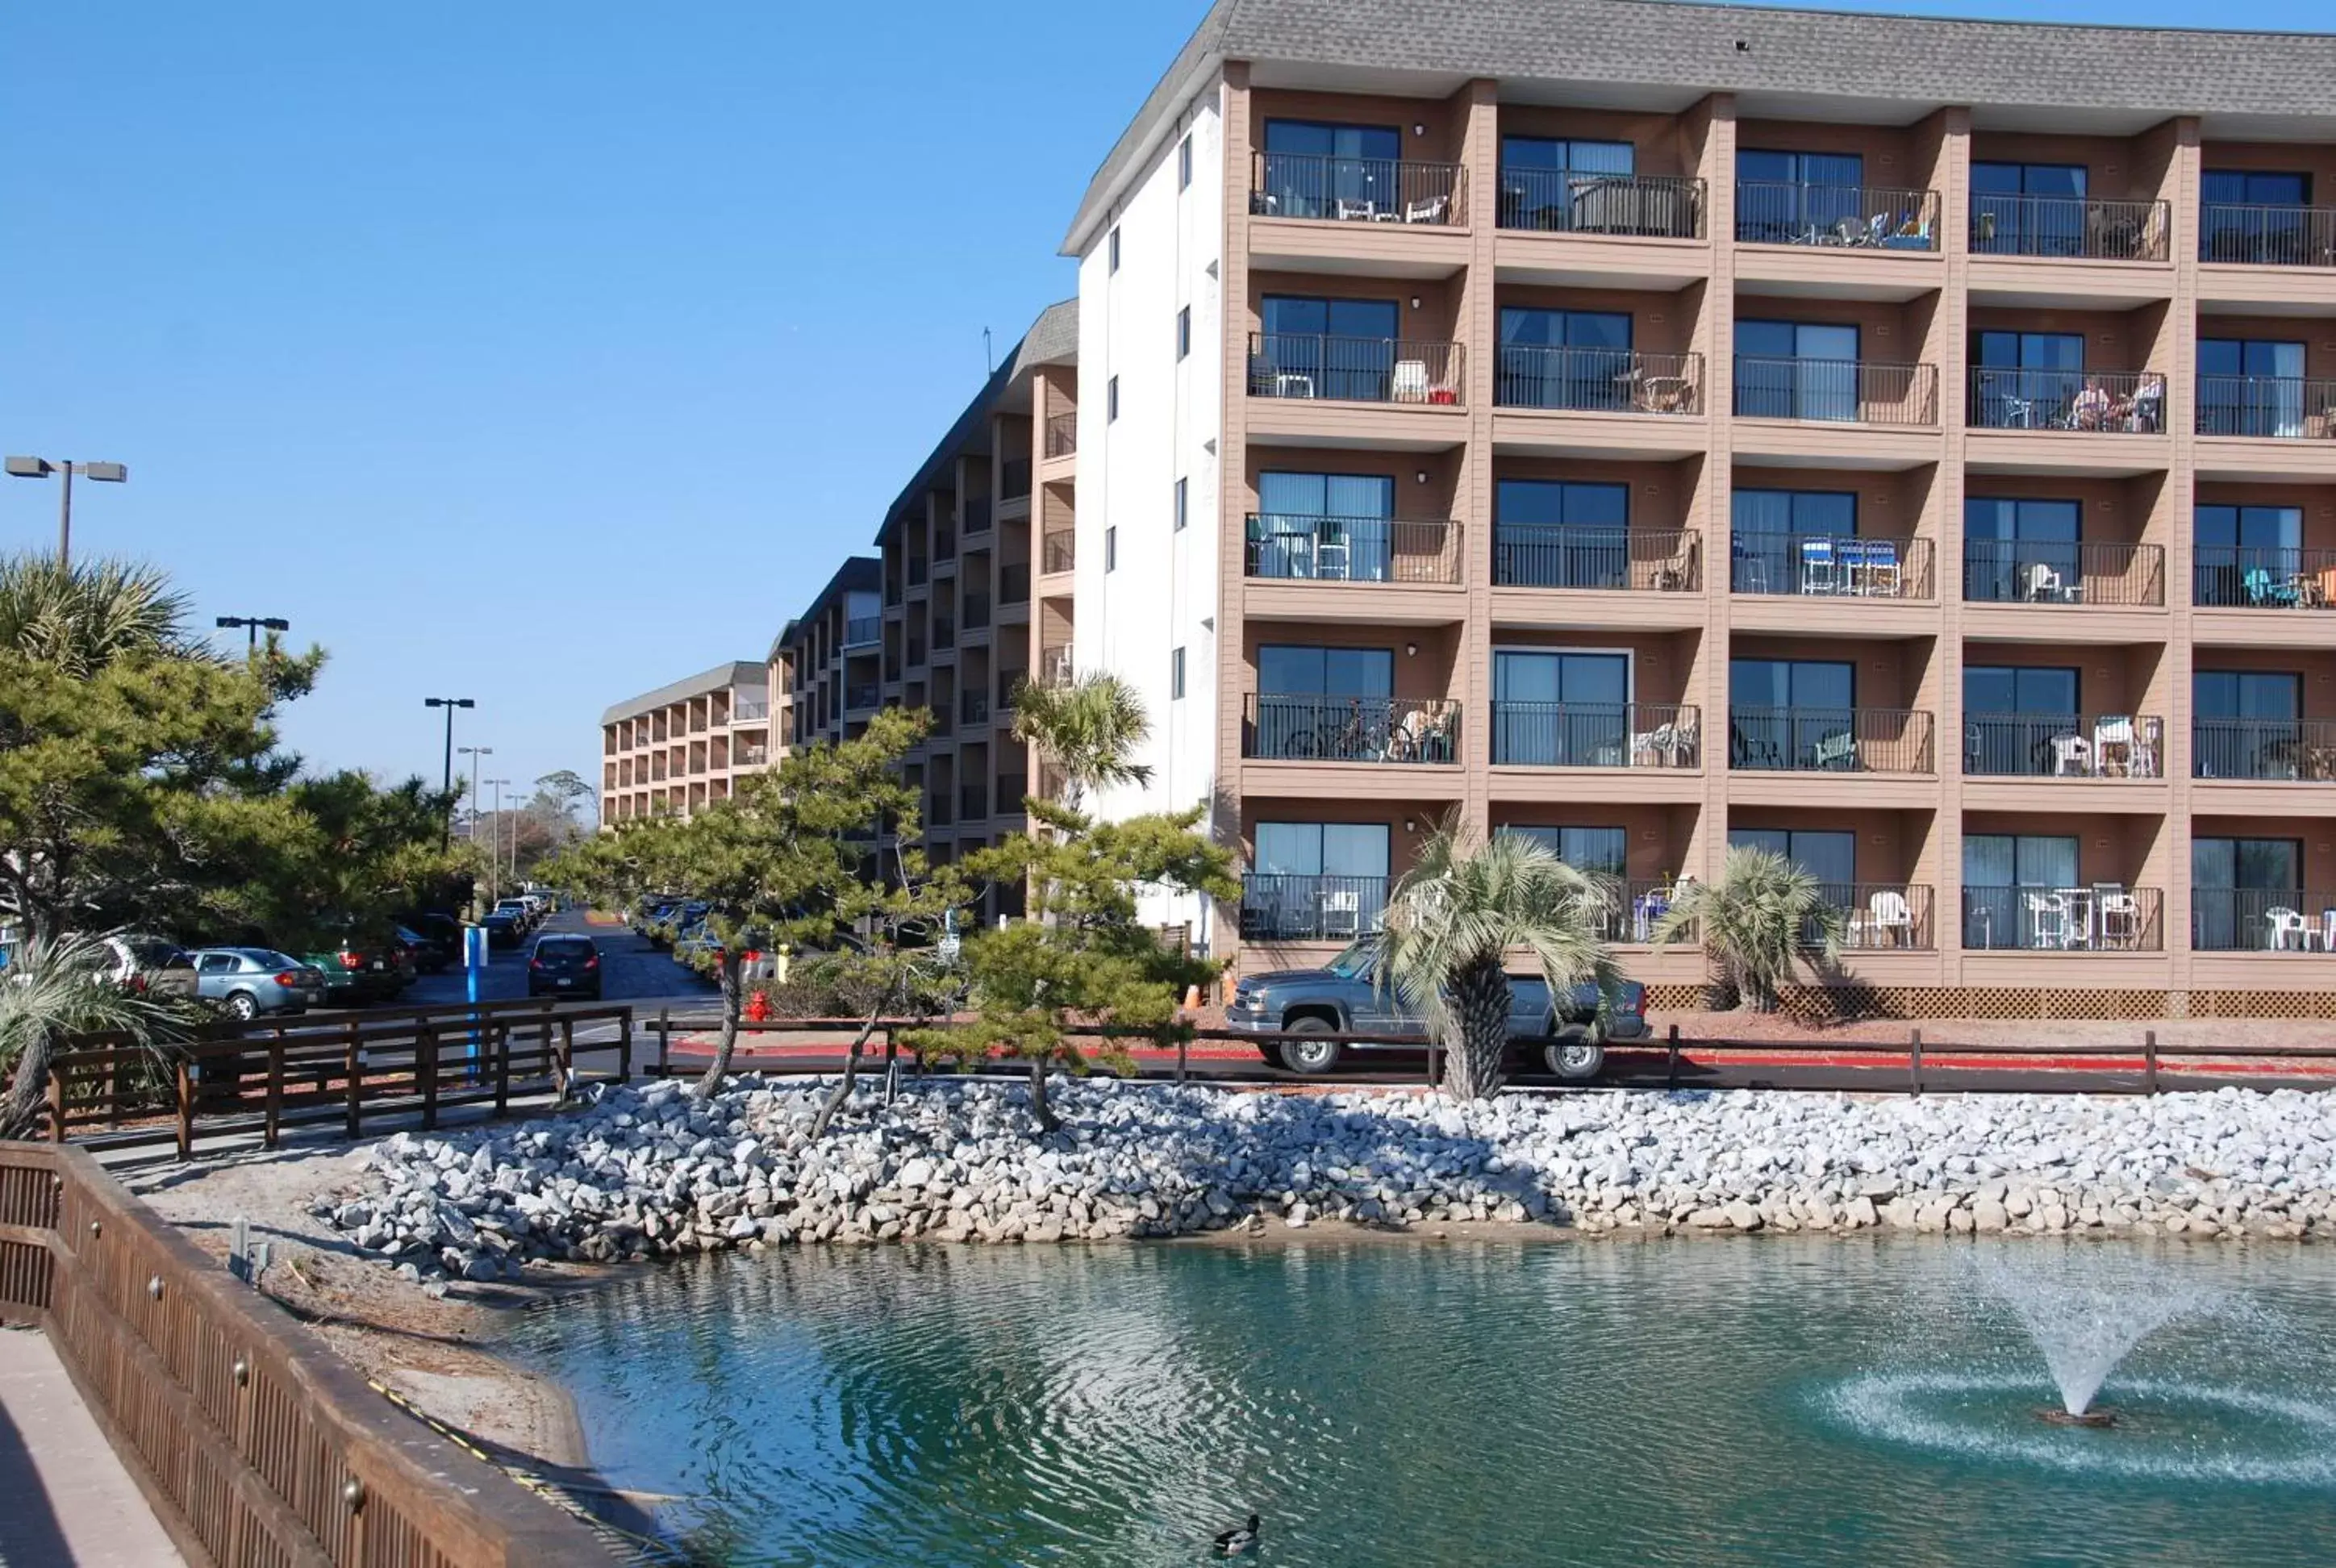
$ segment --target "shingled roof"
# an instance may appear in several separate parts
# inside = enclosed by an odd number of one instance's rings
[[[1953,104],[2336,120],[2336,35],[1995,22],[1691,4],[1684,0],[1217,0],[1090,181],[1063,249],[1072,254],[1185,102],[1227,59],[1399,73],[1451,88],[1476,77]]]
[[[767,667],[764,662],[735,661],[725,663],[605,709],[601,721],[604,726],[645,714],[693,696],[737,687],[758,688],[767,686]]]
[[[960,413],[888,509],[876,536],[881,542],[902,510],[919,502],[963,448],[978,433],[999,395],[1021,375],[1041,365],[1070,363],[1076,359],[1078,337],[1078,301],[1074,297],[1047,307]]]

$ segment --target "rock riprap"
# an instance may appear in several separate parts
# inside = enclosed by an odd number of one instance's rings
[[[431,1137],[399,1133],[370,1150],[361,1192],[319,1199],[315,1213],[409,1274],[492,1280],[534,1258],[602,1261],[792,1242],[1102,1240],[1281,1223],[1547,1222],[1598,1232],[1627,1228],[1737,1232],[1883,1228],[1951,1233],[2148,1231],[2193,1236],[2299,1238],[2336,1233],[2336,1099],[2294,1092],[2172,1094],[2145,1098],[1997,1096],[1857,1099],[1808,1093],[1510,1095],[1468,1106],[1427,1095],[1239,1093],[1096,1080],[1059,1082],[1050,1090],[1065,1129],[1035,1140],[1024,1086],[966,1079],[912,1082],[889,1107],[864,1093],[817,1144],[808,1135],[827,1085],[745,1076],[703,1104],[673,1081],[606,1091],[589,1107],[548,1119]]]

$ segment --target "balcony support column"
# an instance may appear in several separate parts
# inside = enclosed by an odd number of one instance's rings
[[[2157,881],[2166,891],[2163,916],[2173,990],[2185,998],[2193,983],[2192,931],[2193,739],[2195,459],[2200,233],[2201,122],[2184,115],[2165,129],[2172,142],[2160,193],[2170,204],[2175,287],[2168,328],[2175,346],[2171,367],[2172,387],[2187,390],[2187,407],[2177,390],[2166,411],[2174,453],[2158,512],[2167,521],[2166,598],[2171,634],[2157,677],[2166,685],[2160,710],[2167,714],[2168,809],[2150,865],[2141,868],[2142,880]]]
[[[1494,497],[1493,435],[1494,388],[1498,353],[1479,351],[1467,355],[1465,391],[1467,442],[1452,513],[1461,527],[1460,550],[1469,635],[1464,638],[1453,674],[1452,695],[1461,704],[1462,813],[1467,826],[1478,834],[1489,831],[1492,664],[1490,628]],[[1460,93],[1464,127],[1461,154],[1467,190],[1470,250],[1457,315],[1459,339],[1476,346],[1497,344],[1496,264],[1500,181],[1498,83],[1486,78],[1469,82]]]
[[[1707,125],[1697,172],[1707,182],[1707,232],[1712,248],[1711,275],[1691,346],[1703,355],[1704,385],[1698,418],[1707,424],[1706,454],[1683,522],[1702,531],[1706,627],[1679,698],[1700,707],[1704,794],[1693,838],[1685,849],[1679,869],[1708,881],[1717,878],[1725,858],[1728,827],[1728,676],[1732,638],[1732,422],[1718,411],[1733,409],[1737,246],[1736,214],[1737,106],[1733,94],[1716,93],[1693,111]]]
[[[1212,667],[1216,686],[1214,755],[1205,830],[1247,864],[1242,850],[1245,803],[1228,783],[1241,778],[1245,540],[1241,521],[1247,514],[1246,401],[1248,333],[1237,329],[1250,297],[1250,223],[1251,101],[1246,61],[1227,61],[1221,91],[1222,258],[1215,306],[1220,313],[1221,385],[1226,400],[1217,465],[1218,601],[1212,647],[1202,652],[1202,667]],[[1240,911],[1212,901],[1208,938],[1212,955],[1233,955],[1240,948]],[[1086,550],[1080,550],[1079,572],[1096,582]],[[1095,470],[1085,458],[1077,465],[1082,476]],[[1086,657],[1075,649],[1074,659],[1084,668]]]
[[[1968,305],[1971,141],[1971,114],[1968,107],[1952,106],[1941,111],[1936,179],[1942,203],[1942,245],[1948,280],[1935,326],[1941,377],[1942,460],[1933,473],[1929,518],[1942,628],[1932,659],[1936,679],[1937,757],[1942,786],[1941,809],[1934,811],[1928,842],[1905,871],[1915,881],[1926,880],[1938,891],[1934,921],[1945,985],[1962,982],[1961,755],[1963,733],[1964,541],[1963,529],[1970,349]]]

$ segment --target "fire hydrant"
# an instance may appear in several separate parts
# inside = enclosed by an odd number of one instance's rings
[[[768,1020],[771,1015],[771,1008],[767,993],[760,989],[751,993],[743,1016],[750,1022],[760,1023]]]

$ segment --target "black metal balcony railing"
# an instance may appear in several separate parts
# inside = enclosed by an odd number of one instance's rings
[[[1450,405],[1462,402],[1463,346],[1457,343],[1282,333],[1250,335],[1249,394],[1259,397]]]
[[[881,691],[877,683],[856,683],[846,687],[844,694],[844,706],[849,710],[872,709],[881,704]]]
[[[1700,534],[1693,530],[1634,530],[1624,527],[1501,523],[1496,525],[1493,579],[1496,586],[1691,592],[1701,590]]]
[[[846,620],[843,643],[846,648],[854,648],[879,643],[881,636],[881,617],[871,616]]]
[[[1740,417],[1859,423],[1906,426],[1930,426],[1938,424],[1936,366],[1930,365],[1738,355],[1735,357],[1735,413]]]
[[[1729,712],[1730,765],[1738,770],[1907,774],[1922,774],[1933,772],[1933,716],[1925,710],[1812,706],[1765,707],[1733,706]]]
[[[898,655],[887,654],[883,663],[883,678],[886,682],[898,683],[902,677],[902,664]]]
[[[1461,540],[1459,525],[1442,521],[1276,513],[1251,513],[1246,523],[1245,575],[1251,578],[1377,583],[1457,583],[1460,574]]]
[[[1498,226],[1504,229],[1630,237],[1692,239],[1705,238],[1706,185],[1701,179],[1581,170],[1504,167],[1502,170]]]
[[[928,559],[922,556],[910,556],[907,561],[907,583],[911,586],[924,585],[928,579]]]
[[[1498,349],[1494,398],[1497,406],[1576,411],[1692,415],[1702,412],[1702,361],[1700,354],[1650,354],[1623,349],[1504,346]]]
[[[2201,212],[2200,258],[2211,263],[2336,268],[2336,209],[2220,203],[2206,203]]]
[[[1935,597],[1933,541],[1926,538],[1893,539],[1746,531],[1731,535],[1731,590],[1735,593],[1926,600]]]
[[[1243,755],[1252,759],[1387,764],[1451,764],[1459,761],[1459,707],[1450,700],[1299,694],[1251,693],[1244,697]]]
[[[2199,377],[2196,424],[2197,434],[2286,440],[2325,440],[2336,436],[2336,379],[2222,375]]]
[[[1076,534],[1074,530],[1057,530],[1046,532],[1042,539],[1041,570],[1049,575],[1072,571],[1076,564]]]
[[[2070,713],[1992,713],[1965,711],[1962,771],[1971,776],[2119,778],[2162,778],[2165,774],[2164,722],[2158,716],[2127,715],[2086,716]]]
[[[1385,914],[1389,880],[1383,876],[1311,875],[1244,873],[1240,925],[1243,940],[1345,940],[1377,930]]]
[[[2336,607],[2336,550],[2202,545],[2194,545],[2193,603],[2199,606],[2248,609],[2320,609]]]
[[[2020,949],[2059,951],[2159,951],[2163,947],[2161,889],[2097,883],[2066,888],[1964,886],[1962,892],[1963,946],[1968,949]]]
[[[888,578],[885,584],[884,594],[884,604],[889,607],[900,605],[903,600],[903,585],[899,578]]]
[[[1051,686],[1067,685],[1075,679],[1074,659],[1071,648],[1066,645],[1042,646],[1037,679]]]
[[[1044,430],[1044,456],[1053,459],[1074,455],[1077,449],[1077,417],[1075,410],[1046,415]]]
[[[2336,954],[2336,893],[2291,889],[2244,889],[2195,887],[2192,891],[2191,948],[2199,951],[2259,951]]]
[[[1738,180],[1736,190],[1737,237],[1739,243],[1929,251],[1939,248],[1940,196],[1936,190]]]
[[[999,585],[999,603],[1008,605],[1026,604],[1030,599],[1031,579],[1030,568],[1028,562],[1007,562],[1000,568]]]
[[[988,496],[967,497],[962,505],[962,532],[968,536],[988,532],[992,527],[993,516],[990,500]]]
[[[1842,946],[1851,950],[1932,950],[1935,946],[1932,888],[1924,884],[1884,883],[1823,883],[1820,891],[1826,903],[1843,915]],[[1805,941],[1815,946],[1820,933],[1814,930],[1805,933]]]
[[[1969,539],[1965,540],[1965,601],[2137,607],[2161,607],[2165,600],[2164,550],[2159,545],[2115,541]]]
[[[1026,498],[1030,494],[1032,486],[1032,461],[1026,457],[1007,457],[1000,463],[999,483],[1000,500],[1009,502]]]
[[[1599,934],[1605,941],[1643,945],[1651,942],[1655,927],[1669,909],[1676,889],[1676,878],[1629,879],[1610,875],[1603,877],[1611,897],[1599,923]]]
[[[959,809],[961,821],[969,823],[980,821],[988,815],[988,802],[986,789],[980,784],[968,784],[959,786]]]
[[[985,592],[970,592],[965,595],[962,609],[963,626],[968,631],[986,628],[990,625],[992,605],[990,596]]]
[[[1971,370],[1967,420],[1972,428],[2139,434],[2162,433],[2166,429],[2166,379],[2158,372],[2111,373],[2051,369],[1981,367]]]
[[[2098,200],[2083,197],[2055,197],[1975,191],[1971,194],[1970,245],[1973,254],[2163,262],[2169,258],[2170,206],[2164,200]]]
[[[1465,168],[1460,164],[1385,159],[1260,151],[1252,154],[1251,214],[1265,217],[1445,226],[1465,223]]]
[[[1492,761],[1502,765],[1647,768],[1693,768],[1700,765],[1699,709],[1694,705],[1517,702],[1496,700],[1493,705]]]
[[[988,699],[985,691],[968,690],[960,693],[959,706],[961,718],[968,725],[981,725],[988,723],[989,712]]]
[[[2193,776],[2199,779],[2336,782],[2336,719],[2197,717],[2192,723]]]

